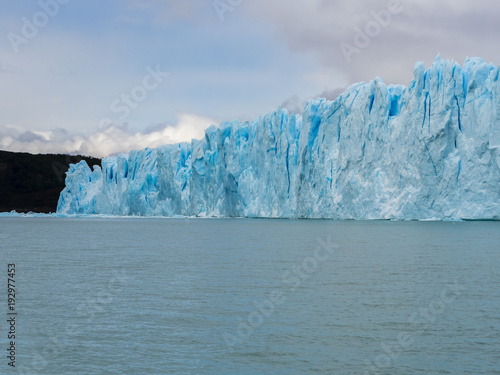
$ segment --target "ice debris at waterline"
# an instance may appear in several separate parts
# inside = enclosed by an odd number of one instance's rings
[[[334,101],[319,99],[308,101],[302,116],[289,113],[286,109],[278,109],[249,123],[231,122],[209,127],[202,140],[142,150],[104,159],[101,166],[91,170],[84,161],[70,167],[58,205],[58,213],[73,214],[90,214],[239,217],[438,220],[453,219],[500,219],[500,96],[499,67],[475,58],[466,60],[464,66],[438,58],[427,71],[422,63],[415,64],[415,78],[408,87],[384,84],[380,79],[353,85]]]

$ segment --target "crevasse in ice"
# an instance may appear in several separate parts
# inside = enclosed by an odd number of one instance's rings
[[[438,58],[427,71],[422,62],[415,65],[414,79],[408,87],[384,84],[380,79],[353,85],[334,101],[319,99],[309,101],[301,116],[280,108],[251,122],[228,122],[206,129],[204,139],[109,157],[92,171],[84,161],[70,167],[58,205],[58,214],[104,214],[154,216],[252,217],[294,218],[440,220],[449,219],[500,219],[500,100],[499,67],[475,58],[466,60],[463,67],[456,63]]]

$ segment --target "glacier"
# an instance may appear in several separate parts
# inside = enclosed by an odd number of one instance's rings
[[[500,68],[479,58],[467,59],[463,65],[438,57],[428,70],[422,62],[415,65],[414,78],[408,86],[386,84],[379,78],[367,83],[354,84],[335,100],[316,99],[308,101],[301,116],[279,108],[250,122],[227,122],[206,129],[204,139],[123,154],[106,158],[92,170],[84,161],[70,166],[57,208],[58,214],[103,214],[110,215],[281,218],[432,220],[460,220],[500,219]]]

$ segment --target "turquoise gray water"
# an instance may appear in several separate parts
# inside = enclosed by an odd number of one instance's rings
[[[7,264],[16,264],[16,369],[25,374],[445,374],[500,374],[500,228],[498,222],[349,222],[273,220],[42,218],[0,218],[0,257],[3,281],[7,283]],[[0,299],[2,353],[7,350],[7,291]],[[6,356],[1,355],[0,373],[11,373]]]

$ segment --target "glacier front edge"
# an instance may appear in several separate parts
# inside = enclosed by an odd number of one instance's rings
[[[301,115],[290,114],[288,110],[279,108],[251,122],[222,123],[219,128],[212,126],[205,130],[205,139],[123,154],[103,159],[102,167],[96,166],[92,171],[84,161],[70,167],[57,209],[59,214],[90,214],[164,216],[296,218],[432,220],[481,219],[500,219],[500,104],[499,67],[475,58],[466,60],[463,66],[451,61],[437,59],[427,71],[422,63],[417,63],[414,72],[415,77],[408,87],[387,85],[380,80],[353,85],[334,101],[319,99],[309,101]]]

